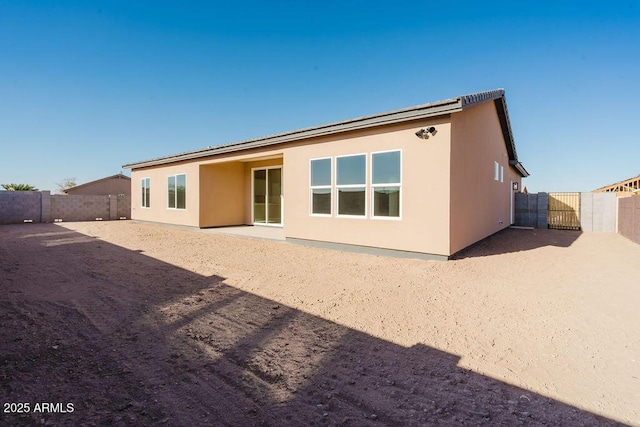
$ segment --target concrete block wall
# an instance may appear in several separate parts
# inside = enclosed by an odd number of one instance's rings
[[[515,225],[524,227],[547,228],[548,220],[547,216],[548,206],[548,193],[535,193],[531,194],[519,193],[515,193]]]
[[[580,198],[580,217],[581,229],[586,232],[616,232],[617,210],[617,198],[615,193],[581,193]]]
[[[125,195],[117,195],[117,219],[123,218],[130,219],[131,217],[131,196]]]
[[[593,231],[593,197],[594,193],[586,192],[580,193],[580,218],[581,230],[584,231],[589,232]]]
[[[525,227],[535,227],[536,223],[537,203],[537,197],[535,194],[515,193],[515,225]]]
[[[618,201],[618,229],[619,233],[636,243],[640,244],[640,195],[636,195],[631,197],[620,198]]]
[[[26,219],[34,222],[41,222],[41,200],[42,196],[41,192],[33,191],[0,191],[0,224],[23,223]]]
[[[0,224],[22,223],[26,220],[30,220],[35,223],[42,222],[53,222],[57,219],[64,221],[93,221],[97,218],[104,220],[116,220],[122,218],[130,219],[131,203],[130,196],[122,195],[105,196],[69,195],[51,195],[49,191],[31,192],[0,191]]]
[[[538,202],[537,204],[538,208],[536,216],[536,228],[548,228],[548,217],[549,201],[549,197],[548,193],[542,192],[537,193],[537,198]]]
[[[40,217],[40,222],[48,222],[48,220],[51,216],[51,197],[49,191],[42,191],[41,194]]]
[[[587,232],[616,232],[617,214],[617,199],[615,193],[580,193],[580,222],[581,230]],[[515,221],[515,225],[538,228],[548,228],[548,220],[549,198],[548,193],[541,193],[528,194],[516,193]]]
[[[56,219],[60,219],[65,222],[78,221],[93,221],[99,218],[106,220],[110,220],[110,200],[108,196],[68,195],[53,195],[51,198],[51,215],[48,222],[52,222]]]

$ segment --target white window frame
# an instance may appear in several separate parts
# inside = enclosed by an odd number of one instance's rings
[[[395,149],[391,150],[387,150],[372,152],[370,154],[370,193],[370,214],[372,219],[393,220],[397,221],[402,219],[402,204],[403,200],[402,189],[402,185],[403,169],[402,164],[403,154],[402,149]],[[394,183],[374,184],[373,179],[373,170],[374,166],[373,161],[373,154],[391,153],[390,152],[400,152],[400,183]],[[375,189],[380,187],[399,187],[400,194],[399,197],[399,214],[397,217],[387,216],[375,216],[374,213],[375,206],[374,205],[374,193]]]
[[[333,197],[334,192],[333,188],[334,178],[334,164],[333,157],[323,157],[321,158],[314,158],[309,160],[309,215],[317,217],[332,217],[334,204]],[[312,177],[312,168],[311,166],[313,161],[323,160],[327,160],[327,158],[330,162],[330,177],[331,183],[328,185],[319,185],[313,186],[311,181]],[[313,190],[316,189],[326,189],[330,190],[330,214],[313,213]]]
[[[335,184],[335,208],[336,206],[335,217],[342,218],[367,219],[369,215],[367,215],[369,206],[367,192],[368,194],[368,184],[367,180],[369,167],[368,162],[368,153],[356,153],[352,154],[335,156],[334,179],[332,180]],[[357,184],[339,185],[337,180],[338,166],[338,158],[355,157],[359,156],[364,156],[365,162],[364,184]],[[339,203],[339,189],[362,188],[364,189],[365,198],[364,215],[350,215],[340,214]]]
[[[498,162],[496,161],[494,161],[494,179],[495,181],[499,181],[499,170],[500,166]]]
[[[150,208],[150,177],[143,177],[145,178],[141,178],[141,186],[142,196],[140,200],[141,202],[141,208],[147,209],[151,209]],[[149,198],[146,198],[146,193],[145,188],[146,188],[148,188],[149,190]],[[146,187],[145,186],[145,181],[147,181],[146,186]]]
[[[187,210],[186,204],[187,205],[186,195],[187,191],[187,173],[178,173],[176,174],[167,175],[166,183],[167,185],[166,189],[166,193],[165,193],[167,197],[166,202],[166,208],[172,210]],[[177,176],[181,176],[179,175],[184,175],[185,179],[185,207],[181,208],[177,207],[177,193],[178,195],[177,186]],[[170,177],[175,177],[175,184],[176,186],[174,194],[174,199],[175,197],[174,203],[175,207],[169,207],[169,185],[168,181]]]
[[[504,181],[504,168],[501,164],[500,166],[500,182],[503,183]]]

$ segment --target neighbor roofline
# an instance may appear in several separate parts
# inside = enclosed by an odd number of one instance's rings
[[[481,92],[401,109],[297,130],[196,150],[123,165],[122,168],[136,169],[213,156],[228,153],[270,146],[290,142],[387,125],[434,117],[443,116],[462,111],[480,104],[494,100],[497,109],[510,160],[517,161],[517,156],[508,117],[503,88],[489,91]],[[520,164],[521,170],[516,167],[523,176],[529,175]]]

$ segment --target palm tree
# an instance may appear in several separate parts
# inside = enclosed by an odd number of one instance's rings
[[[9,184],[2,184],[2,187],[7,191],[36,191],[38,190],[34,187],[30,185],[26,184],[18,184],[13,183]]]

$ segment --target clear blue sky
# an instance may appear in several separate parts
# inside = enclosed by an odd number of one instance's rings
[[[125,163],[391,110],[495,88],[505,88],[519,158],[532,175],[524,181],[530,191],[586,191],[640,174],[640,6],[635,1],[427,2],[325,1],[229,2],[200,1],[0,1],[0,183],[17,182],[51,190],[66,177],[76,177],[79,184],[120,172]]]

